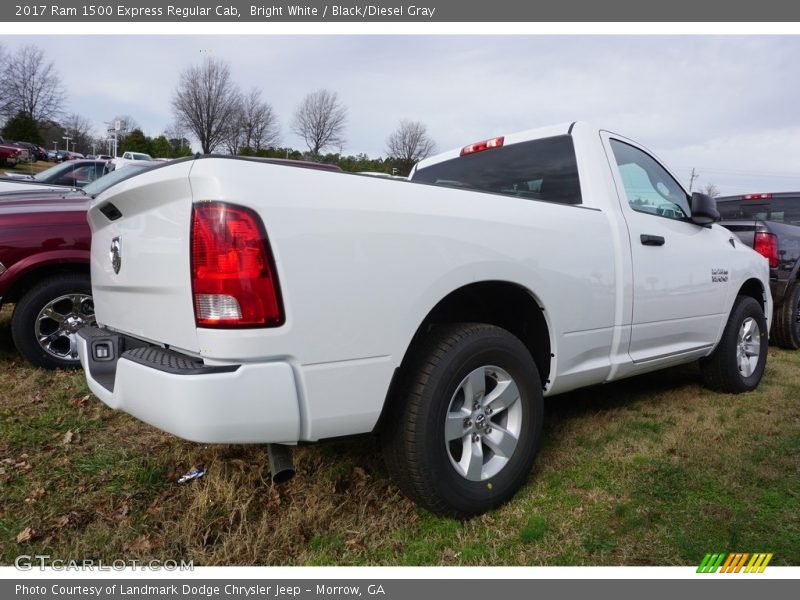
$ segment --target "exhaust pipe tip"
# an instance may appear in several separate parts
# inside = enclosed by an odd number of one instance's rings
[[[293,463],[292,450],[290,446],[279,444],[268,444],[269,469],[272,482],[276,484],[281,484],[287,482],[293,478],[295,474],[295,469]]]

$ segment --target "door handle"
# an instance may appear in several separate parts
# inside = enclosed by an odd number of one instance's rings
[[[655,235],[645,234],[641,234],[640,239],[642,244],[648,246],[661,246],[665,244],[665,238],[661,236]]]

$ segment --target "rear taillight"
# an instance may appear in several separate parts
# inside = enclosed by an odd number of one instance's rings
[[[753,200],[772,199],[772,193],[758,193],[756,194],[747,194],[743,196],[743,200]]]
[[[770,268],[777,268],[779,264],[777,237],[774,234],[766,232],[756,232],[754,239],[754,250],[768,259]]]
[[[191,258],[192,286],[196,324],[201,327],[270,327],[282,325],[284,318],[277,275],[266,232],[260,218],[252,211],[243,207],[225,203],[210,202],[193,205],[191,240]]]
[[[495,148],[499,148],[503,146],[504,142],[504,137],[502,136],[474,143],[466,146],[461,149],[460,156],[463,156]]]

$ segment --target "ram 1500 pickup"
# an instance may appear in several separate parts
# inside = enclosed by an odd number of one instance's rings
[[[288,445],[372,431],[379,434],[390,473],[409,496],[437,513],[469,517],[508,500],[530,473],[542,429],[543,397],[698,360],[708,386],[733,393],[755,389],[764,373],[771,302],[767,261],[714,223],[719,217],[712,197],[688,193],[651,153],[635,142],[579,122],[487,139],[419,162],[408,181],[296,168],[239,158],[203,157],[175,162],[122,183],[98,197],[88,214],[92,232],[91,273],[97,325],[79,331],[79,355],[91,390],[106,404],[183,438],[206,443],[269,443],[273,478],[288,471]]]

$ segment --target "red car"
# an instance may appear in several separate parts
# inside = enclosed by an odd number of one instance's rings
[[[13,341],[18,351],[34,364],[46,368],[79,367],[75,333],[84,325],[95,323],[94,308],[91,295],[89,260],[91,234],[86,218],[86,212],[93,198],[113,185],[147,170],[169,164],[155,161],[139,161],[103,176],[81,189],[50,189],[46,188],[0,193],[0,307],[5,303],[15,304],[11,325]],[[340,170],[338,166],[276,159],[251,159],[311,168]]]
[[[7,303],[15,304],[11,322],[12,337],[17,350],[34,364],[46,368],[79,367],[75,334],[81,326],[95,322],[89,272],[90,231],[86,218],[86,212],[93,197],[120,181],[136,175],[146,168],[137,166],[104,176],[81,190],[54,190],[41,188],[0,194],[0,306]]]
[[[0,167],[7,166],[5,165],[12,166],[22,161],[22,149],[17,147],[6,144],[0,144]]]

